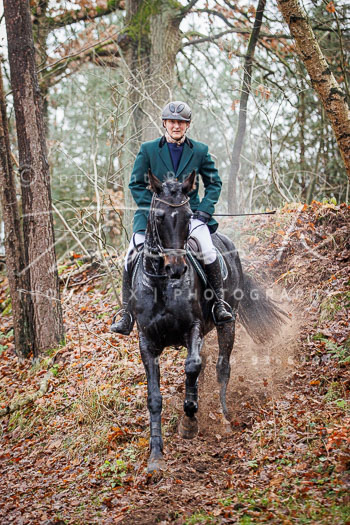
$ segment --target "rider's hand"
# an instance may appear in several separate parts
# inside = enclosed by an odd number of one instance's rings
[[[205,224],[207,224],[211,218],[211,216],[209,213],[202,211],[199,210],[195,211],[193,215],[193,219],[195,219],[199,220]]]

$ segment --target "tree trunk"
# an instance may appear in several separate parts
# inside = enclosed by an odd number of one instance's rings
[[[47,41],[49,33],[49,26],[46,14],[48,7],[48,0],[39,0],[36,6],[35,3],[31,9],[32,19],[33,38],[34,42],[37,71],[47,64]],[[47,81],[43,80],[42,76],[39,72],[39,76],[38,80],[40,88],[42,101],[42,111],[45,128],[45,134],[48,135],[48,104],[49,86]]]
[[[28,273],[24,272],[25,260],[20,221],[17,203],[15,179],[12,168],[10,146],[2,77],[2,72],[0,66],[0,157],[1,161],[0,168],[1,198],[5,235],[5,258],[11,298],[15,347],[17,355],[26,358],[34,351],[33,343],[32,320],[31,296],[20,291],[29,289]]]
[[[129,208],[134,206],[128,187],[132,166],[141,143],[158,137],[162,131],[161,109],[171,97],[175,78],[174,68],[176,57],[181,41],[179,27],[182,16],[180,3],[178,10],[172,0],[151,0],[147,3],[142,0],[127,0],[126,5],[126,33],[128,37],[120,44],[125,60],[122,64],[124,69],[124,76],[128,81],[127,107],[132,110],[131,119],[128,114],[129,123],[124,135],[124,140],[127,144],[123,151],[122,162],[124,169],[123,183],[125,203],[124,225],[130,233],[133,213]]]
[[[313,32],[304,10],[297,0],[278,0],[278,5],[290,29],[292,35],[295,39],[299,54],[310,77],[313,86],[319,95],[327,115],[331,123],[348,175],[350,180],[350,110],[345,95],[341,90],[331,71]]]
[[[33,39],[29,6],[28,0],[4,0],[4,10],[8,41],[9,60],[15,112],[18,143],[23,213],[23,227],[26,261],[30,287],[28,292],[32,297],[35,356],[42,350],[56,347],[63,340],[64,332],[54,245],[55,245],[51,204],[49,169],[44,131],[41,100],[35,64]]]
[[[149,122],[143,134],[143,140],[150,140],[159,137],[159,130],[156,124],[161,125],[160,117],[162,108],[172,97],[172,93],[175,82],[175,66],[176,56],[179,50],[181,41],[179,27],[181,20],[181,15],[179,10],[174,9],[174,3],[168,0],[163,0],[157,3],[157,9],[150,17],[150,65],[148,75],[149,92],[153,95],[146,100],[145,109],[147,114],[152,116],[155,122]]]
[[[248,99],[251,89],[251,85],[252,65],[255,49],[259,36],[266,0],[259,0],[258,4],[253,28],[249,42],[247,52],[244,63],[244,73],[241,91],[238,128],[236,134],[232,153],[232,157],[229,175],[228,186],[228,213],[239,213],[239,208],[237,190],[237,181],[240,164],[240,157],[246,130],[247,110]]]

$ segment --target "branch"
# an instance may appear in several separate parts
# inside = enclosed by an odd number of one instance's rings
[[[103,16],[110,14],[118,9],[123,10],[125,9],[125,4],[123,0],[107,0],[106,7],[86,8],[78,11],[78,10],[65,11],[63,14],[52,18],[48,17],[46,19],[49,27],[49,31],[53,30],[80,22],[87,21],[91,21]]]
[[[71,234],[74,239],[81,248],[86,255],[89,256],[90,256],[89,252],[87,251],[83,245],[80,240],[76,235],[72,229],[71,229],[63,216],[55,205],[56,204],[52,203],[53,210],[57,213],[58,216],[61,220],[64,225]]]
[[[213,42],[217,39],[227,34],[237,33],[238,34],[251,35],[253,30],[247,29],[234,28],[232,29],[226,30],[216,34],[215,35],[203,36],[197,39],[186,42],[181,46],[181,50],[186,46],[199,44],[205,42]],[[260,32],[260,38],[273,39],[281,39],[292,40],[292,35],[282,34],[283,33],[272,35],[265,32]]]
[[[110,57],[118,58],[115,51],[112,53],[108,53],[106,47],[116,42],[112,35],[86,47],[59,59],[51,64],[46,65],[38,71],[39,73],[50,68],[41,79],[41,83],[47,83],[48,81],[50,88],[63,78],[58,75],[62,75],[70,64],[75,61],[81,61],[87,58],[101,58],[108,55]],[[60,77],[51,81],[50,77]],[[112,64],[116,67],[116,63]]]
[[[77,56],[90,49],[95,48],[102,44],[109,45],[107,44],[112,44],[116,41],[112,37],[118,35],[116,32],[113,36],[113,34],[88,46],[87,47],[75,52],[65,56],[60,59],[57,60],[51,64],[48,64],[39,69],[38,72],[39,73],[49,68],[53,68],[58,64],[64,61]]]
[[[198,13],[207,13],[207,14],[216,16],[222,19],[229,27],[234,28],[234,25],[230,22],[228,20],[221,12],[210,9],[204,8],[202,9],[197,9],[193,12]]]
[[[199,0],[192,0],[182,9],[181,10],[181,14],[183,17],[189,13],[192,8],[198,1]]]

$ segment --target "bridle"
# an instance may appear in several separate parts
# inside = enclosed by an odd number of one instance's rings
[[[178,203],[171,203],[160,198],[153,194],[150,210],[151,217],[150,217],[152,232],[154,235],[156,242],[156,247],[158,252],[161,256],[168,255],[185,255],[187,250],[183,249],[169,248],[164,248],[159,234],[157,222],[155,216],[156,206],[156,202],[160,202],[169,206],[173,208],[177,208],[181,207],[185,205],[190,201],[190,197],[186,197],[182,202]]]
[[[179,208],[185,205],[191,200],[187,197],[179,203],[171,203],[158,197],[154,193],[153,195],[150,208],[150,221],[152,237],[155,242],[155,247],[145,246],[145,251],[150,255],[154,255],[156,254],[161,257],[168,255],[183,256],[187,253],[186,249],[170,248],[165,248],[162,243],[159,233],[155,213],[157,209],[157,203],[160,202],[172,208]],[[167,277],[163,274],[152,274],[145,271],[145,268],[143,272],[151,277]]]

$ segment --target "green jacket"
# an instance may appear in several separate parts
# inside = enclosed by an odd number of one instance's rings
[[[133,232],[145,231],[153,192],[147,189],[148,183],[148,169],[162,182],[166,176],[175,175],[178,180],[183,181],[195,169],[197,174],[196,188],[189,193],[190,199],[190,204],[192,211],[200,210],[212,214],[220,195],[222,183],[214,163],[208,151],[208,145],[186,138],[183,151],[178,168],[175,174],[168,146],[164,137],[143,143],[137,156],[134,165],[129,186],[134,199],[139,208],[134,215]],[[199,183],[198,173],[202,178],[205,189],[204,198],[200,201],[198,193]],[[211,233],[217,230],[218,224],[212,217],[208,224]]]

